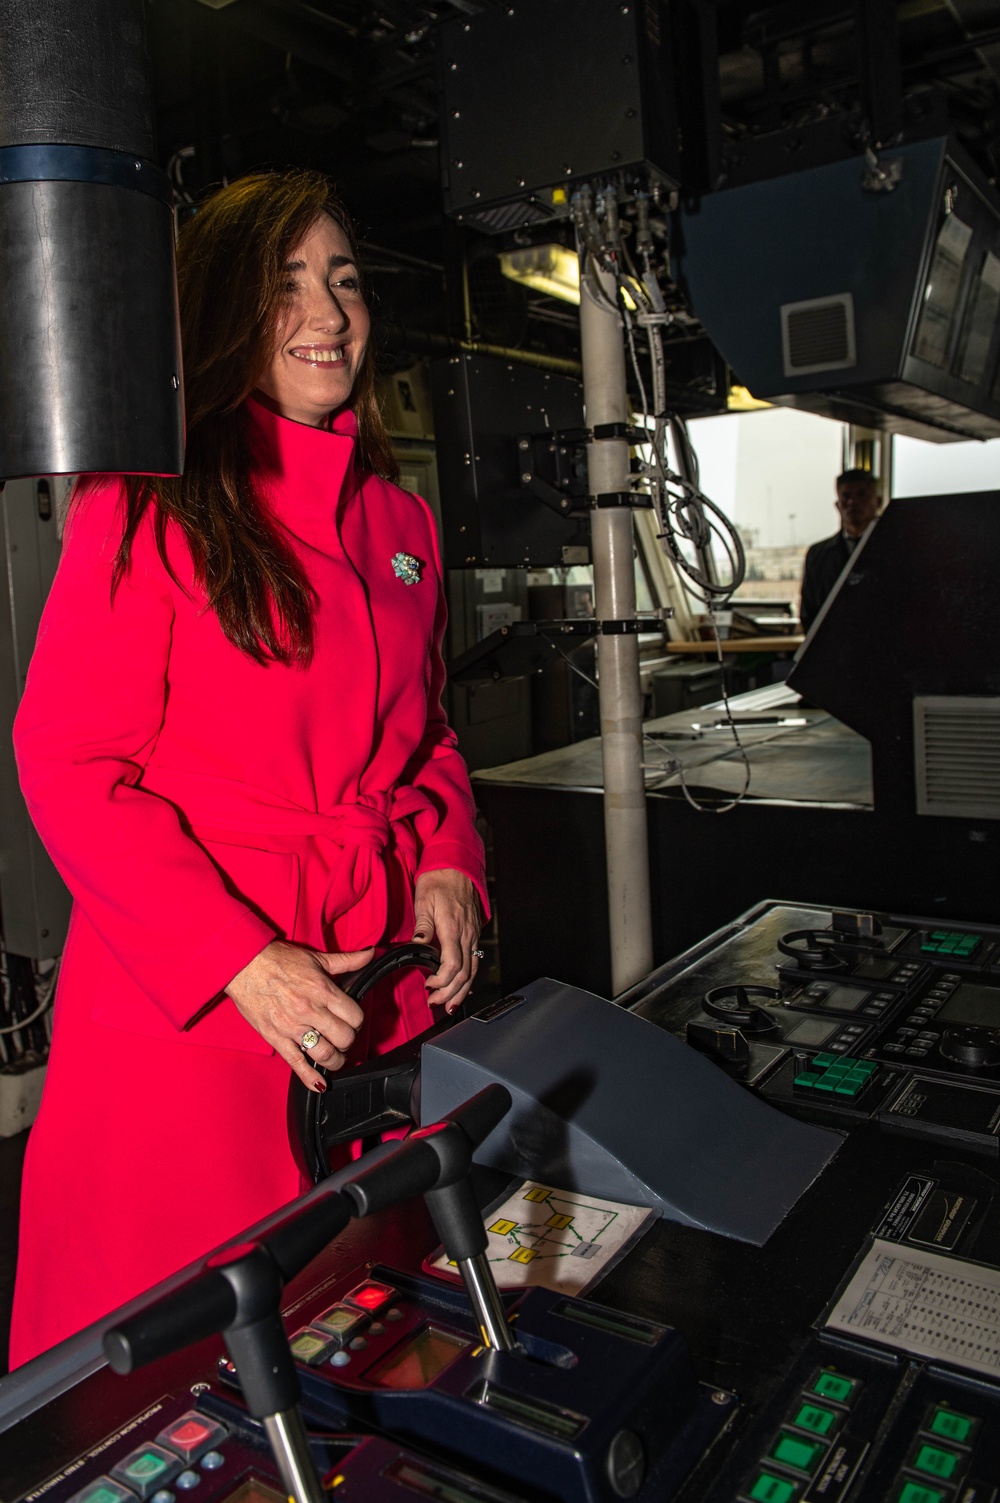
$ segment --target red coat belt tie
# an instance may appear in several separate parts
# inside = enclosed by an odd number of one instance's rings
[[[305,809],[244,784],[229,780],[156,768],[142,782],[147,791],[170,800],[195,839],[209,847],[213,858],[240,887],[237,858],[228,872],[226,853],[242,846],[298,856],[312,842],[312,855],[322,854],[323,861],[299,862],[300,888],[288,896],[282,912],[274,911],[268,895],[247,890],[244,895],[289,938],[321,948],[358,949],[384,940],[389,909],[386,853],[392,847],[412,883],[418,860],[417,816],[429,812],[436,826],[436,813],[427,795],[406,784],[389,791],[360,794],[356,802],[340,804],[323,811]]]

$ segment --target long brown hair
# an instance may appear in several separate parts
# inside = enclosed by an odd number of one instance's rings
[[[257,662],[307,663],[311,652],[313,596],[297,561],[268,516],[251,468],[246,399],[258,384],[274,353],[284,288],[283,265],[322,212],[329,214],[344,232],[357,259],[356,235],[326,176],[312,170],[296,169],[245,176],[212,196],[183,229],[176,248],[186,391],[187,445],[184,474],[178,478],[123,477],[125,520],[112,583],[116,589],[129,567],[132,546],[144,514],[152,506],[157,547],[168,570],[166,535],[170,519],[179,524],[190,548],[196,574],[228,640]],[[369,343],[350,399],[358,420],[356,462],[360,470],[397,481],[399,473],[376,399],[374,365]]]

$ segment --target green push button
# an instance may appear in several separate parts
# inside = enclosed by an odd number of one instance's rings
[[[959,1469],[961,1459],[959,1455],[930,1444],[920,1444],[912,1464],[914,1470],[928,1473],[943,1480],[951,1480]]]
[[[761,1470],[745,1495],[756,1503],[792,1503],[798,1492],[798,1485],[786,1478],[779,1477]]]
[[[834,1411],[815,1405],[806,1403],[801,1406],[792,1421],[795,1426],[825,1437],[829,1435],[836,1425],[837,1416]]]
[[[821,1397],[846,1405],[850,1403],[857,1385],[855,1381],[833,1371],[824,1369],[815,1378],[810,1386],[811,1392]]]
[[[822,1077],[818,1075],[808,1073],[804,1073],[794,1076],[794,1086],[805,1089],[810,1089],[815,1087],[818,1082]]]
[[[924,1484],[912,1481],[905,1481],[900,1491],[895,1496],[893,1503],[944,1503],[945,1494],[938,1489]]]
[[[814,1087],[817,1091],[828,1092],[834,1092],[839,1078],[829,1072],[823,1076],[818,1078]]]
[[[130,1480],[137,1482],[148,1482],[158,1477],[169,1468],[170,1463],[161,1456],[153,1452],[145,1451],[134,1457],[123,1469],[124,1475]]]
[[[827,1053],[817,1053],[813,1058],[813,1064],[815,1068],[826,1069],[832,1065],[838,1063],[838,1056]]]
[[[962,1444],[968,1443],[976,1423],[974,1418],[943,1408],[938,1408],[935,1412],[928,1428],[932,1433]]]
[[[782,1431],[769,1452],[770,1458],[792,1469],[811,1476],[815,1472],[826,1449],[822,1442],[807,1440]]]
[[[852,1098],[857,1095],[862,1087],[863,1081],[859,1079],[853,1079],[849,1076],[844,1076],[835,1087],[835,1092]]]

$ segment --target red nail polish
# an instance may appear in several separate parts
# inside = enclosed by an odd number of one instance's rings
[[[313,1088],[317,1093],[321,1094],[326,1093],[327,1087],[325,1082],[319,1082],[314,1084]]]

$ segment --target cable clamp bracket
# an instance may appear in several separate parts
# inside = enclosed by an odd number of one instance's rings
[[[615,508],[650,509],[654,506],[652,498],[648,493],[635,491],[616,491],[596,494],[590,498],[590,506],[595,509]]]
[[[638,635],[642,630],[644,626],[649,630],[649,622],[644,623],[639,618],[629,618],[616,620],[601,620],[597,622],[599,634],[611,636],[622,635]]]

